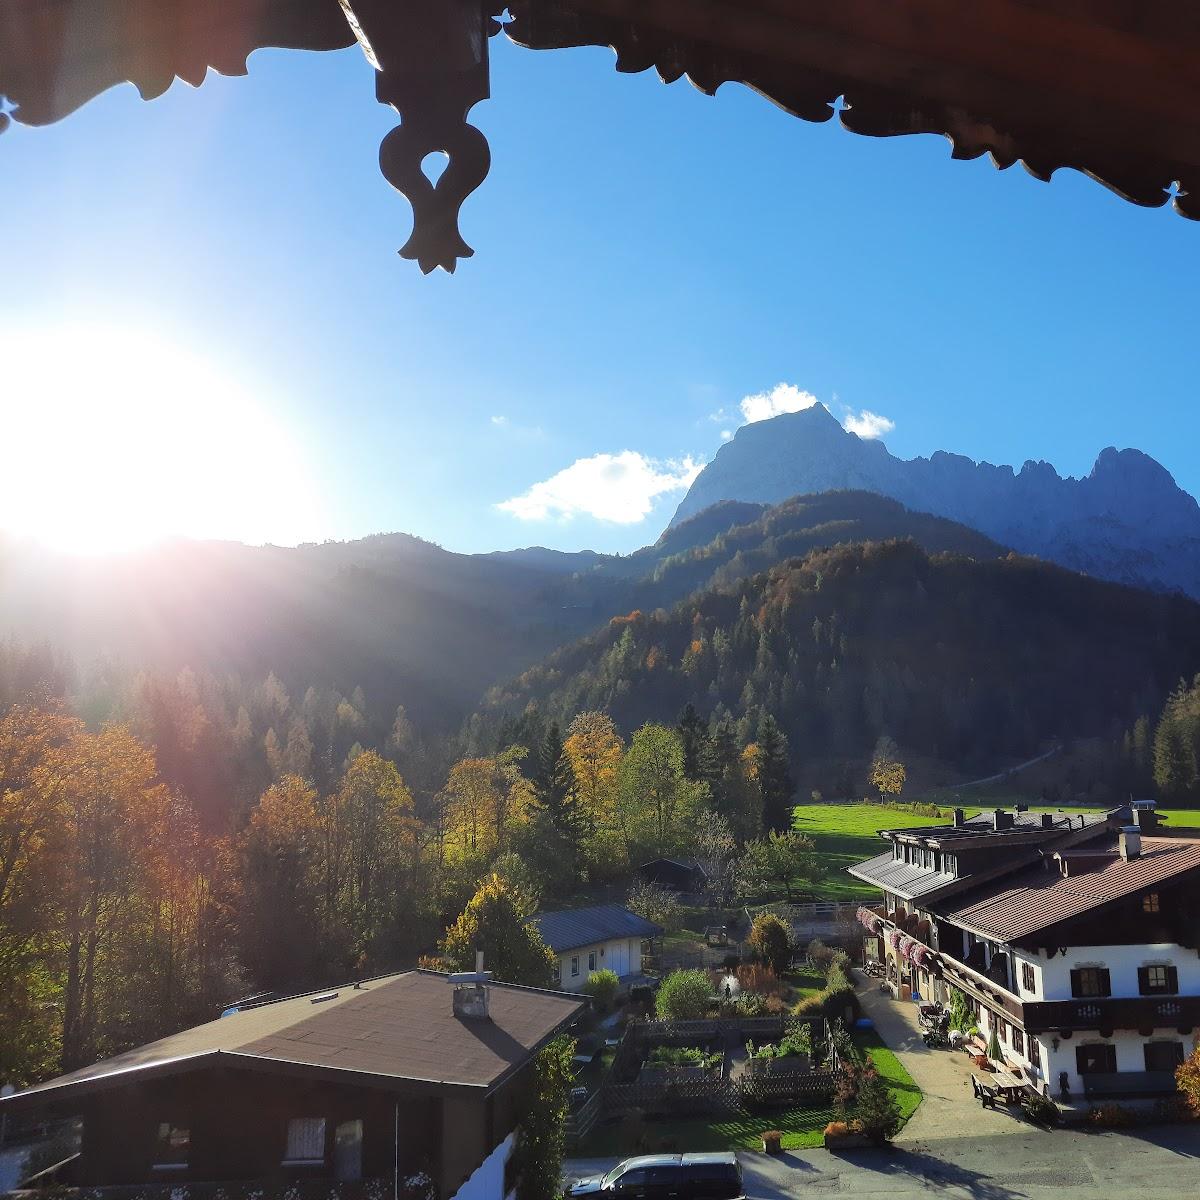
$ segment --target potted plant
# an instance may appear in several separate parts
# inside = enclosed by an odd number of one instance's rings
[[[762,1132],[762,1139],[763,1151],[768,1154],[774,1155],[778,1155],[782,1153],[782,1147],[781,1143],[783,1135],[782,1131],[774,1130]]]
[[[824,1147],[831,1150],[847,1149],[867,1146],[869,1141],[860,1124],[857,1120],[833,1120],[824,1129]]]

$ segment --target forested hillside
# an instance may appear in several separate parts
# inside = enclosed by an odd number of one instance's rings
[[[941,758],[966,770],[992,767],[1007,756],[1028,755],[1046,739],[1086,734],[1118,738],[1140,715],[1157,712],[1176,681],[1200,667],[1200,607],[1190,601],[1104,583],[1017,555],[984,561],[953,554],[931,555],[908,541],[838,547],[705,592],[665,613],[638,611],[612,619],[604,630],[556,653],[509,686],[494,690],[479,723],[484,726],[533,703],[560,720],[579,710],[605,708],[623,730],[670,717],[691,701],[703,715],[754,723],[763,711],[778,719],[797,762],[868,756],[880,735],[888,734],[910,752]]]
[[[106,560],[72,559],[0,541],[0,630],[24,646],[46,643],[56,660],[64,689],[77,694],[92,720],[129,714],[150,679],[171,692],[185,671],[183,705],[204,707],[208,726],[236,726],[240,707],[253,718],[250,736],[260,742],[270,730],[286,746],[302,714],[319,761],[329,746],[334,766],[364,731],[377,741],[387,736],[400,705],[417,733],[439,737],[455,729],[489,689],[630,608],[672,605],[700,587],[750,573],[820,546],[871,538],[910,536],[930,550],[952,549],[987,557],[1000,552],[992,542],[952,522],[908,512],[896,502],[858,492],[797,499],[768,512],[757,506],[722,505],[666,533],[656,544],[627,557],[561,556],[540,549],[504,555],[461,555],[402,534],[287,549],[189,541]],[[271,675],[291,701],[259,704],[249,693]],[[327,731],[343,699],[353,702],[358,717],[343,711],[341,733]]]

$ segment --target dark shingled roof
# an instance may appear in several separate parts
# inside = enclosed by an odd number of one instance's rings
[[[1067,877],[1063,877],[1056,862],[1029,867],[988,887],[981,896],[977,890],[968,901],[939,908],[939,914],[977,933],[1010,943],[1025,938],[1111,901],[1163,882],[1188,871],[1200,868],[1200,842],[1156,837],[1143,837],[1140,857],[1125,861],[1114,850],[1102,855],[1082,850],[1063,850],[1063,857],[1078,860]]]
[[[616,903],[585,908],[542,913],[530,918],[530,923],[536,927],[547,945],[556,953],[620,938],[648,938],[663,933],[662,927],[646,920]]]
[[[19,1103],[26,1098],[49,1101],[61,1095],[114,1084],[137,1072],[181,1070],[219,1059],[227,1065],[270,1069],[270,1065],[347,1074],[351,1080],[375,1086],[392,1086],[403,1081],[429,1085],[490,1089],[522,1065],[546,1041],[580,1012],[584,1002],[566,993],[488,983],[490,1021],[455,1017],[447,975],[413,970],[325,992],[312,993],[251,1008],[181,1032],[18,1093],[3,1103]]]

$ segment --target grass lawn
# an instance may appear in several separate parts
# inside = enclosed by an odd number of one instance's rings
[[[672,1121],[647,1119],[642,1126],[645,1146],[641,1149],[629,1143],[627,1127],[619,1120],[610,1125],[598,1125],[573,1153],[571,1157],[624,1157],[639,1153],[679,1153],[741,1149],[761,1149],[761,1134],[775,1129],[784,1133],[783,1146],[790,1149],[822,1146],[824,1127],[835,1118],[831,1106],[775,1109],[763,1114],[741,1114],[708,1120],[702,1118]]]
[[[826,982],[825,977],[819,973],[800,970],[785,971],[781,977],[788,990],[784,997],[787,1002],[793,1005],[800,1000],[819,993],[824,990]]]
[[[811,804],[796,806],[792,827],[812,838],[825,869],[824,877],[817,882],[815,890],[820,898],[829,900],[878,899],[879,890],[854,879],[845,873],[845,868],[883,852],[885,844],[877,835],[883,829],[906,828],[945,823],[938,820],[868,804]],[[969,816],[979,810],[969,810]]]

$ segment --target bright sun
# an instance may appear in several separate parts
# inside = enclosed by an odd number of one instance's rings
[[[204,357],[144,332],[89,324],[28,332],[0,331],[0,432],[4,445],[4,465],[0,472],[0,528],[72,552],[95,553],[132,549],[175,535],[285,544],[315,538],[321,531],[316,494],[295,439],[266,407]]]

